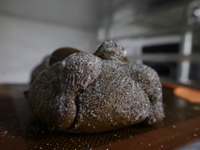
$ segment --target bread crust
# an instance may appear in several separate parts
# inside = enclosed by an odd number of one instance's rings
[[[33,112],[38,116],[40,120],[46,123],[50,128],[70,132],[84,132],[88,133],[99,132],[117,129],[143,122],[150,125],[161,122],[164,117],[164,113],[162,101],[162,90],[159,78],[156,72],[152,69],[144,65],[139,65],[123,62],[124,56],[117,60],[112,57],[102,59],[94,55],[81,52],[72,54],[65,58],[53,64],[38,75],[26,95],[26,97]]]

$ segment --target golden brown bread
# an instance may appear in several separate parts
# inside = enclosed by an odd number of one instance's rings
[[[74,53],[78,53],[82,51],[79,50],[74,48],[68,47],[64,47],[60,48],[54,51],[52,54],[50,58],[49,65],[51,66],[53,64],[63,60],[65,58]]]
[[[39,65],[34,68],[31,74],[31,79],[30,83],[32,84],[33,82],[36,78],[39,73],[48,67],[58,62],[63,60],[65,58],[74,53],[78,53],[82,51],[79,50],[74,48],[67,47],[64,47],[60,48],[54,51],[51,55],[52,56],[48,56],[44,58],[43,62],[39,64]]]
[[[164,117],[164,113],[162,103],[162,90],[158,75],[154,70],[146,66],[122,62],[124,58],[123,52],[115,54],[116,46],[113,41],[107,41],[103,44],[111,45],[114,50],[105,50],[101,52],[105,54],[104,60],[98,57],[101,53],[97,53],[98,56],[81,52],[73,54],[54,64],[40,73],[30,88],[26,95],[26,97],[34,113],[51,128],[53,128],[69,132],[100,132],[109,130],[113,130],[143,122],[151,125],[160,122]],[[108,57],[110,51],[112,56]]]
[[[58,49],[57,49],[52,53],[50,57],[49,56],[44,58],[43,62],[34,68],[31,75],[31,83],[30,81],[31,85],[35,79],[40,72],[50,66],[58,62],[63,60],[65,58],[74,53],[76,53],[83,52],[79,50],[74,48],[68,47],[63,47]],[[129,63],[129,60],[125,57],[126,52],[123,47],[122,47],[114,41],[110,41],[112,42],[110,43],[107,41],[103,43],[102,44],[93,55],[97,56],[102,59],[109,60],[119,60],[124,62]],[[118,52],[113,53],[112,51],[108,51],[106,50],[110,48],[108,47],[112,47],[116,48],[113,50]],[[110,55],[113,57],[108,57]],[[118,53],[118,55],[114,54],[117,53]]]

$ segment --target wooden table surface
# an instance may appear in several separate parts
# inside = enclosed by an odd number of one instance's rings
[[[115,150],[122,149],[120,150],[133,149],[139,150],[154,149],[177,149],[196,141],[200,139],[200,103],[193,103],[181,98],[175,96],[172,89],[167,88],[163,88],[163,98],[165,113],[165,118],[162,123],[155,126],[146,126],[141,124],[114,131],[92,134],[79,134],[54,131],[49,131],[46,126],[35,118],[32,114],[22,93],[29,87],[25,85],[1,84],[0,87],[0,150],[4,150],[15,149],[19,150],[44,149],[88,149],[99,150],[104,149]]]

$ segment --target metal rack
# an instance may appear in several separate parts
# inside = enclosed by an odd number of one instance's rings
[[[140,62],[148,60],[154,62],[175,62],[179,64],[176,70],[177,78],[176,76],[176,81],[184,83],[188,83],[192,81],[189,78],[191,71],[191,63],[200,63],[200,45],[198,41],[200,30],[200,0],[187,0],[169,1],[165,3],[160,2],[156,0],[145,0],[140,4],[135,1],[126,0],[122,2],[120,0],[116,2],[108,2],[106,6],[107,14],[102,17],[102,24],[99,28],[98,33],[98,41],[100,42],[109,39],[114,39],[119,41],[123,43],[128,47],[127,52],[131,61]],[[147,45],[151,46],[152,45],[169,44],[171,43],[175,43],[179,44],[179,50],[177,54],[142,54],[142,48]]]

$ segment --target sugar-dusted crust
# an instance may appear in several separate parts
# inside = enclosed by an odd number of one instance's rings
[[[121,46],[118,42],[110,40],[106,41],[102,43],[94,54],[94,55],[99,57],[100,58],[104,60],[109,60],[118,61],[129,62],[127,58],[125,57],[126,53],[125,48]]]
[[[47,123],[49,127],[58,129],[59,130],[63,130],[71,126],[75,119],[77,110],[75,102],[75,99],[79,91],[84,89],[97,77],[101,70],[101,63],[100,59],[90,54],[80,53],[76,53],[71,55],[62,61],[57,63],[50,67],[46,69],[39,74],[29,90],[26,95],[28,101],[34,113],[43,121]]]
[[[141,65],[127,64],[122,62],[110,61],[104,61],[103,62],[101,74],[83,91],[77,96],[77,105],[78,109],[77,116],[75,123],[72,127],[66,130],[70,132],[98,132],[117,129],[124,127],[133,125],[144,121],[146,123],[150,125],[161,122],[164,117],[162,102],[162,91],[160,82],[158,77],[155,71],[147,66]]]
[[[159,78],[156,72],[152,69],[144,65],[139,65],[123,62],[123,57],[119,60],[113,60],[112,57],[102,59],[94,55],[80,52],[66,57],[65,59],[54,64],[40,73],[32,85],[26,96],[31,108],[35,114],[51,128],[53,128],[69,132],[88,132],[86,133],[99,132],[117,129],[143,122],[151,125],[160,122],[164,117],[164,112],[162,104],[162,90]]]

